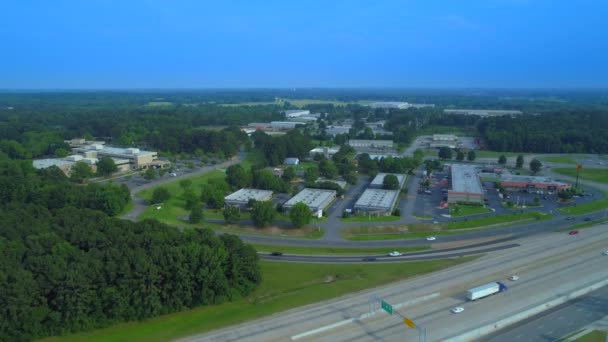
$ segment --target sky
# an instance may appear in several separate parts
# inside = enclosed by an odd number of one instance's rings
[[[602,0],[372,0],[280,0],[223,0],[219,1],[143,0],[40,1],[20,0],[3,2],[0,24],[0,89],[71,89],[216,88],[377,87],[432,88],[608,88],[608,1]]]

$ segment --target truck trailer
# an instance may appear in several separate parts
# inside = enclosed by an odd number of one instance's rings
[[[493,282],[487,284],[470,289],[467,292],[467,299],[472,301],[494,294],[499,292],[503,292],[507,290],[507,286],[500,282]]]

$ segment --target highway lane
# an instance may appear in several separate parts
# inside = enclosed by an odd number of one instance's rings
[[[523,321],[514,327],[505,329],[483,339],[483,341],[492,342],[537,341],[555,341],[594,322],[603,318],[608,315],[608,286],[607,286],[564,304]]]
[[[189,341],[235,341],[243,339],[250,341],[284,341],[295,335],[326,325],[352,318],[358,318],[369,310],[369,296],[374,294],[386,299],[392,303],[400,303],[439,292],[441,300],[415,305],[410,309],[441,307],[444,312],[457,302],[449,302],[463,296],[466,289],[477,285],[504,278],[511,274],[530,272],[536,267],[553,266],[552,273],[561,268],[560,263],[570,258],[577,260],[576,255],[589,248],[595,253],[597,249],[602,249],[608,239],[608,231],[600,229],[591,229],[583,235],[569,236],[565,234],[554,234],[517,241],[521,246],[513,249],[495,252],[472,262],[441,271],[370,290],[361,292],[325,302],[294,309],[290,311],[215,332],[185,339]],[[374,330],[375,318],[358,323],[364,328]],[[363,338],[359,329],[353,338]],[[420,312],[421,316],[429,312]]]
[[[405,312],[407,316],[426,328],[428,341],[440,341],[511,316],[532,307],[539,305],[584,286],[605,279],[608,275],[605,258],[594,249],[579,256],[574,256],[557,264],[549,264],[531,272],[522,273],[519,281],[508,283],[509,287],[508,291],[472,302],[465,299],[465,287],[456,293],[424,306],[420,305]],[[358,325],[350,325],[346,328],[333,330],[330,334],[314,337],[318,341],[368,341],[372,340],[393,341],[414,340],[418,333],[409,329],[399,319],[383,314],[372,320],[362,322]],[[451,313],[450,309],[456,306],[464,307],[464,312],[460,314]],[[505,277],[497,280],[507,281]]]

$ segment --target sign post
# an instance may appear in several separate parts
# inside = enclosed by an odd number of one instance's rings
[[[381,305],[382,309],[383,309],[390,315],[394,314],[393,313],[393,309],[392,305],[384,301],[381,301]]]
[[[576,182],[575,188],[578,190],[578,185],[579,173],[582,168],[582,164],[577,164],[576,169],[577,169]]]

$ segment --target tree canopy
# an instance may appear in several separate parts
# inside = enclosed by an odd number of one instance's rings
[[[291,209],[289,213],[291,221],[294,226],[298,228],[302,227],[304,225],[309,223],[312,217],[312,213],[309,207],[301,202],[297,202]]]

